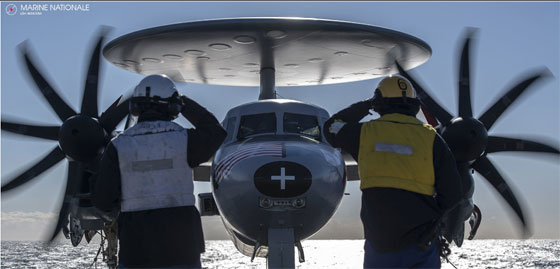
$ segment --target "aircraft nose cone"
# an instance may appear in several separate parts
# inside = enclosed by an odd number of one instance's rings
[[[254,175],[254,183],[259,192],[268,196],[278,198],[294,197],[305,193],[311,187],[312,181],[312,173],[304,166],[295,162],[283,161],[279,161],[266,164],[257,169]]]

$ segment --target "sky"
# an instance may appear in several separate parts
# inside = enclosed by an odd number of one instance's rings
[[[16,45],[28,40],[44,75],[74,109],[79,110],[88,55],[97,26],[104,25],[113,27],[109,40],[134,31],[168,24],[208,19],[243,17],[303,17],[341,20],[368,24],[404,32],[425,41],[432,49],[432,57],[424,64],[410,71],[451,114],[457,115],[457,51],[465,27],[475,27],[480,29],[474,46],[471,89],[474,116],[479,116],[513,83],[527,71],[542,67],[548,68],[554,77],[536,85],[530,95],[515,104],[496,123],[489,134],[494,135],[542,139],[557,147],[560,143],[559,79],[560,55],[560,2],[554,2],[448,2],[154,2],[79,2],[90,6],[88,11],[47,11],[33,15],[8,15],[6,7],[14,3],[19,10],[24,2],[2,2],[1,21],[1,114],[29,123],[51,125],[60,124],[59,119],[39,95],[24,70]],[[560,158],[552,156],[516,153],[497,153],[489,157],[506,178],[523,203],[533,228],[533,238],[560,238]],[[67,164],[64,160],[16,193],[3,194],[1,201],[1,240],[42,240],[51,229],[62,197]],[[332,114],[353,103],[371,97],[379,79],[358,82],[308,87],[281,87],[277,89],[281,96],[321,106]],[[475,202],[482,210],[484,219],[477,238],[521,238],[519,230],[512,212],[485,180],[475,172]],[[210,110],[221,121],[230,108],[257,99],[259,90],[255,87],[233,87],[178,83],[179,90]],[[2,184],[52,149],[56,143],[1,132],[1,170]],[[319,239],[363,238],[359,217],[360,199],[359,182],[350,182],[340,207],[333,219],[312,238]],[[136,85],[143,77],[116,67],[103,59],[99,98],[100,110],[105,110],[116,98]],[[204,217],[203,221],[206,239],[227,239],[219,217]],[[196,192],[210,192],[210,184],[196,182]],[[179,123],[186,127],[191,125],[182,118]],[[37,2],[41,4],[54,4],[50,2]]]

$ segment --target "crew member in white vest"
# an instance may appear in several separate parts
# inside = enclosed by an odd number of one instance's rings
[[[199,212],[196,208],[193,187],[192,169],[209,159],[221,145],[226,136],[226,132],[213,115],[194,101],[179,94],[173,82],[165,75],[150,75],[143,79],[135,89],[130,102],[130,113],[138,118],[138,123],[126,130],[111,141],[103,154],[97,176],[92,200],[96,207],[104,211],[121,210],[118,217],[119,263],[120,268],[156,267],[201,268],[200,255],[204,250],[204,242]],[[173,122],[180,112],[196,128],[186,129]]]

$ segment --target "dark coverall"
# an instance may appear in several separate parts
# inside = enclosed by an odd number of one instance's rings
[[[118,218],[119,256],[119,264],[126,267],[161,267],[200,264],[200,253],[204,253],[205,247],[200,216],[196,206],[181,206],[175,207],[129,212],[121,212]],[[187,154],[188,165],[193,168],[208,160],[221,145],[227,134],[214,116],[204,108],[191,99],[184,98],[185,105],[181,114],[194,125],[195,129],[188,129]],[[121,191],[121,178],[119,162],[118,154],[115,146],[111,142],[102,156],[93,194],[93,204],[98,208],[105,211],[110,211],[120,207]]]
[[[444,140],[437,133],[434,138],[433,149],[433,164],[435,180],[435,197],[400,189],[377,187],[362,189],[362,200],[361,217],[366,241],[365,245],[366,253],[364,267],[413,267],[440,266],[439,256],[430,258],[431,262],[425,263],[421,260],[426,258],[417,246],[425,234],[434,228],[434,223],[446,212],[455,206],[460,200],[462,193],[460,179],[453,156]],[[341,148],[353,156],[357,161],[360,148],[360,139],[362,124],[358,122],[366,116],[371,108],[371,100],[365,100],[354,104],[335,114],[324,124],[324,133],[327,140],[335,147]],[[335,134],[328,130],[336,120],[347,123]],[[380,254],[375,256],[373,262],[368,255],[368,249]],[[358,163],[358,166],[368,164]],[[393,124],[401,124],[397,122]]]

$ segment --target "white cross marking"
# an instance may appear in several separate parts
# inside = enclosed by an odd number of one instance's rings
[[[295,180],[295,177],[293,176],[286,176],[285,173],[285,169],[283,166],[281,169],[281,175],[279,176],[271,176],[271,180],[280,180],[281,182],[281,189],[284,190],[285,188],[285,181],[288,180]]]

